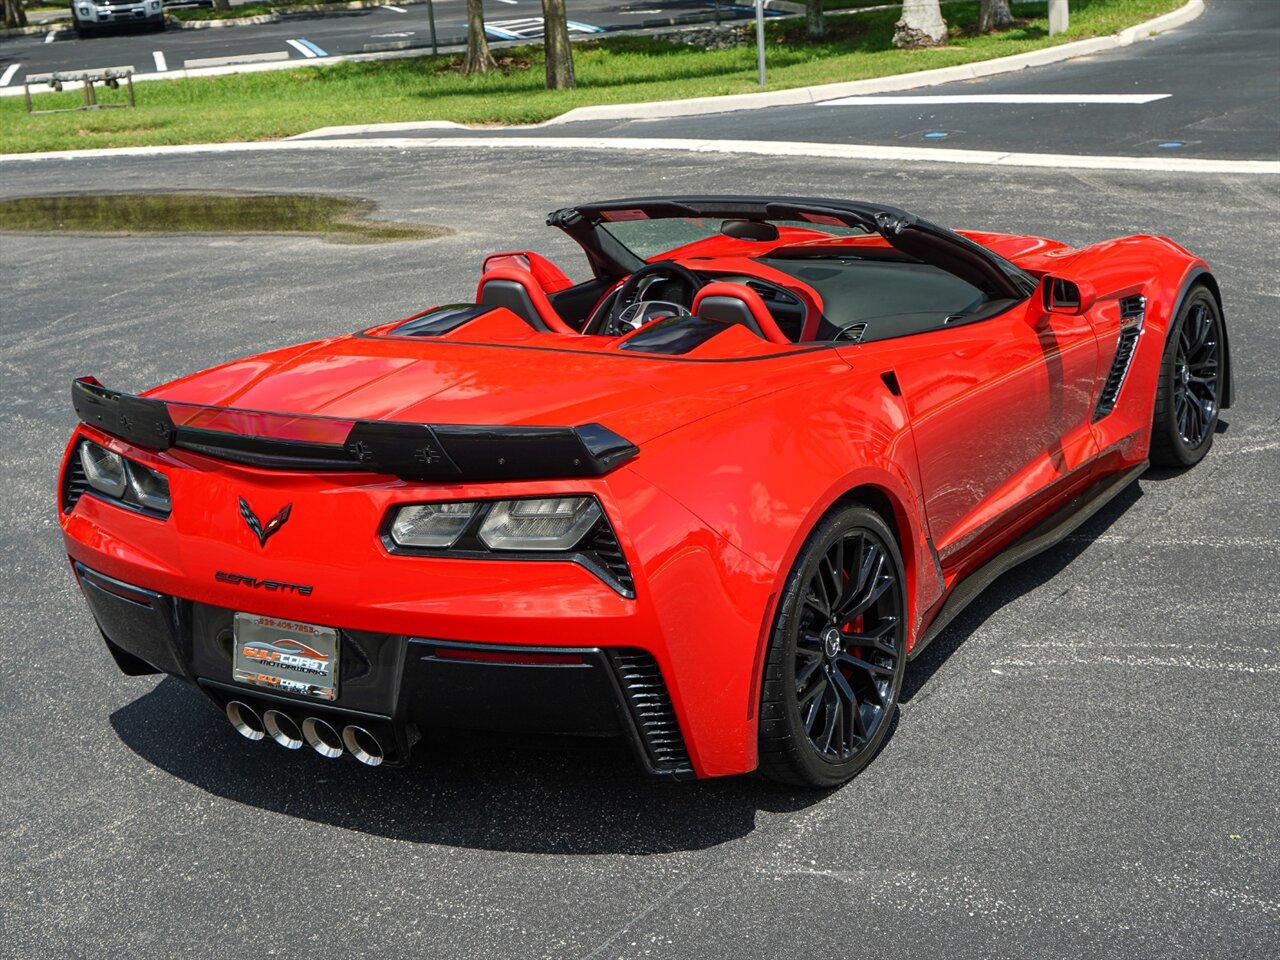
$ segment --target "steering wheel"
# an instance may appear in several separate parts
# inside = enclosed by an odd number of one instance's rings
[[[670,315],[688,315],[696,294],[707,282],[691,270],[673,261],[661,261],[647,265],[632,273],[618,289],[614,296],[608,313],[601,327],[601,334],[618,336],[638,328],[659,315],[656,311]],[[680,281],[687,299],[685,303],[641,299],[641,288],[646,280],[656,279],[661,276]]]

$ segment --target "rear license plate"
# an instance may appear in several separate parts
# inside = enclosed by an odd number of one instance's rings
[[[243,613],[235,613],[234,625],[233,677],[237,682],[264,687],[277,691],[327,700],[336,700],[339,656],[339,632],[332,628]]]

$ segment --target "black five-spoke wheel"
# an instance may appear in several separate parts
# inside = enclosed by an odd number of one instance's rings
[[[766,658],[761,707],[760,768],[769,777],[791,783],[830,787],[851,778],[874,755],[889,728],[905,665],[905,597],[900,554],[894,537],[877,513],[862,507],[849,507],[825,519],[806,542],[789,577]]]
[[[1221,313],[1212,294],[1203,286],[1193,289],[1171,328],[1162,362],[1154,416],[1151,452],[1152,462],[1164,466],[1190,466],[1202,459],[1212,444],[1220,407],[1222,376],[1223,339]]]

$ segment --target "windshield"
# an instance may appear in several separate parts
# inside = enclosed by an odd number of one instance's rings
[[[619,211],[610,211],[605,221],[599,223],[598,227],[640,259],[647,261],[658,255],[723,234],[723,225],[728,222],[720,218],[676,217],[649,219],[640,211]],[[867,230],[838,223],[812,222],[788,220],[759,221],[771,224],[778,228],[781,239],[786,242],[799,242],[827,237],[865,236]]]

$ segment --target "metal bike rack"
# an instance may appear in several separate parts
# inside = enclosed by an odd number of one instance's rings
[[[116,108],[130,108],[135,106],[134,90],[132,80],[134,69],[131,65],[70,71],[57,71],[44,74],[30,74],[24,80],[26,107],[27,114],[45,114]],[[31,86],[45,84],[56,92],[61,90],[64,84],[72,84],[78,82],[83,84],[84,102],[82,106],[45,110],[33,110]],[[121,80],[127,84],[128,103],[98,104],[94,84],[102,83],[112,88],[119,88]]]

